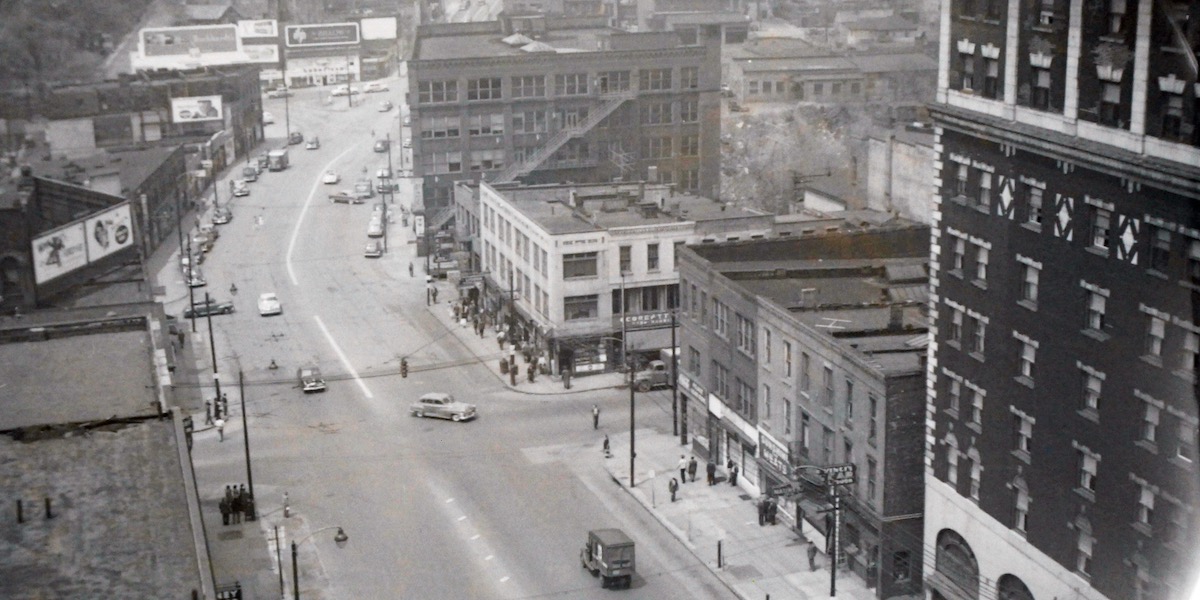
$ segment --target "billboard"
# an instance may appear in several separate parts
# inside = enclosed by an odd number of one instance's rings
[[[240,20],[237,24],[237,29],[239,37],[246,38],[265,37],[278,38],[278,25],[276,20],[267,19],[261,20]]]
[[[395,17],[378,17],[376,18],[363,18],[361,22],[362,39],[366,40],[391,40],[397,38],[397,25]]]
[[[172,123],[223,120],[223,109],[221,96],[217,95],[206,96],[171,98],[171,105]]]
[[[35,283],[41,284],[87,265],[87,257],[85,227],[85,222],[77,222],[51,231],[33,239],[32,248]]]
[[[87,253],[87,262],[94,262],[104,257],[129,247],[133,245],[134,240],[130,204],[126,202],[115,207],[86,218],[84,222],[84,231],[86,235]]]
[[[289,47],[308,47],[334,45],[357,44],[360,40],[358,23],[338,23],[334,24],[286,26],[285,44]]]
[[[220,25],[155,28],[140,29],[139,36],[138,50],[142,57],[189,57],[196,58],[206,54],[234,53],[239,51],[239,43],[236,24]]]
[[[280,62],[279,55],[279,47],[275,44],[247,44],[242,47],[243,52],[246,56],[248,62],[255,63],[277,64]]]

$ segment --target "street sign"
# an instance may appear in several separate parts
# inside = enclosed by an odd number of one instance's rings
[[[827,467],[824,470],[826,481],[826,485],[850,485],[855,483],[855,465],[850,464]]]

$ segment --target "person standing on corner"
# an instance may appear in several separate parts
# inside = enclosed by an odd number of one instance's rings
[[[813,541],[809,539],[807,551],[807,556],[810,568],[810,571],[815,571],[817,568],[815,563],[815,559],[817,555],[818,550]]]
[[[219,507],[222,517],[222,523],[226,526],[230,524],[231,509],[230,505],[230,501],[228,497],[222,497],[219,503]]]
[[[687,482],[686,474],[688,466],[688,462],[685,455],[681,455],[678,465],[680,475],[679,479],[683,482]]]
[[[711,459],[707,462],[706,468],[707,482],[709,486],[715,485],[716,465]]]
[[[698,465],[696,460],[693,455],[689,460],[687,466],[687,472],[692,482],[695,482]]]
[[[214,424],[216,428],[219,435],[219,441],[223,443],[224,437],[224,427],[225,423],[224,419],[219,417],[215,420]]]
[[[733,464],[730,470],[730,486],[737,486],[737,481],[739,470],[738,464]]]
[[[599,428],[598,427],[600,413],[600,410],[596,404],[593,404],[592,410],[593,422],[593,426],[594,430]]]
[[[671,502],[675,502],[677,493],[679,488],[679,481],[673,477],[669,482],[668,489],[671,495]]]

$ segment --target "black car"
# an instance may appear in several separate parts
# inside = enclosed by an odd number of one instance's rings
[[[377,140],[374,145],[374,151],[378,153],[383,153],[389,151],[389,142],[386,140]]]
[[[294,131],[289,134],[288,139],[288,144],[293,145],[303,143],[304,137],[301,132]]]
[[[225,301],[225,302],[209,299],[208,302],[201,301],[194,303],[183,311],[183,318],[187,319],[195,317],[205,317],[209,315],[230,314],[235,310],[232,302]]]

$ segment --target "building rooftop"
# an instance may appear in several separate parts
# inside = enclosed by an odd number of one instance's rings
[[[849,30],[864,31],[914,31],[918,29],[918,25],[899,16],[894,16],[860,18],[855,20],[843,23],[843,27]]]
[[[857,54],[846,57],[864,73],[932,72],[936,72],[938,65],[937,60],[919,52],[907,52],[903,53],[883,53]]]
[[[47,161],[34,161],[29,163],[34,176],[90,187],[89,180],[111,175],[118,178],[120,190],[104,190],[115,195],[124,196],[144,183],[176,150],[178,146],[166,146],[133,150],[119,151],[102,150],[84,157],[58,158]]]
[[[561,185],[500,188],[498,192],[516,209],[553,235],[602,231],[615,228],[665,224],[680,222],[697,222],[763,215],[757,211],[728,205],[705,197],[673,192],[670,185],[630,183],[626,184]]]
[[[535,27],[515,33],[501,21],[428,25],[419,27],[417,40],[414,49],[414,60],[435,60],[513,56],[541,53],[572,54],[586,52],[610,52],[632,50],[662,50],[682,46],[679,34],[671,32],[651,32],[631,33],[605,26],[603,19],[567,18],[559,19],[535,17]]]

